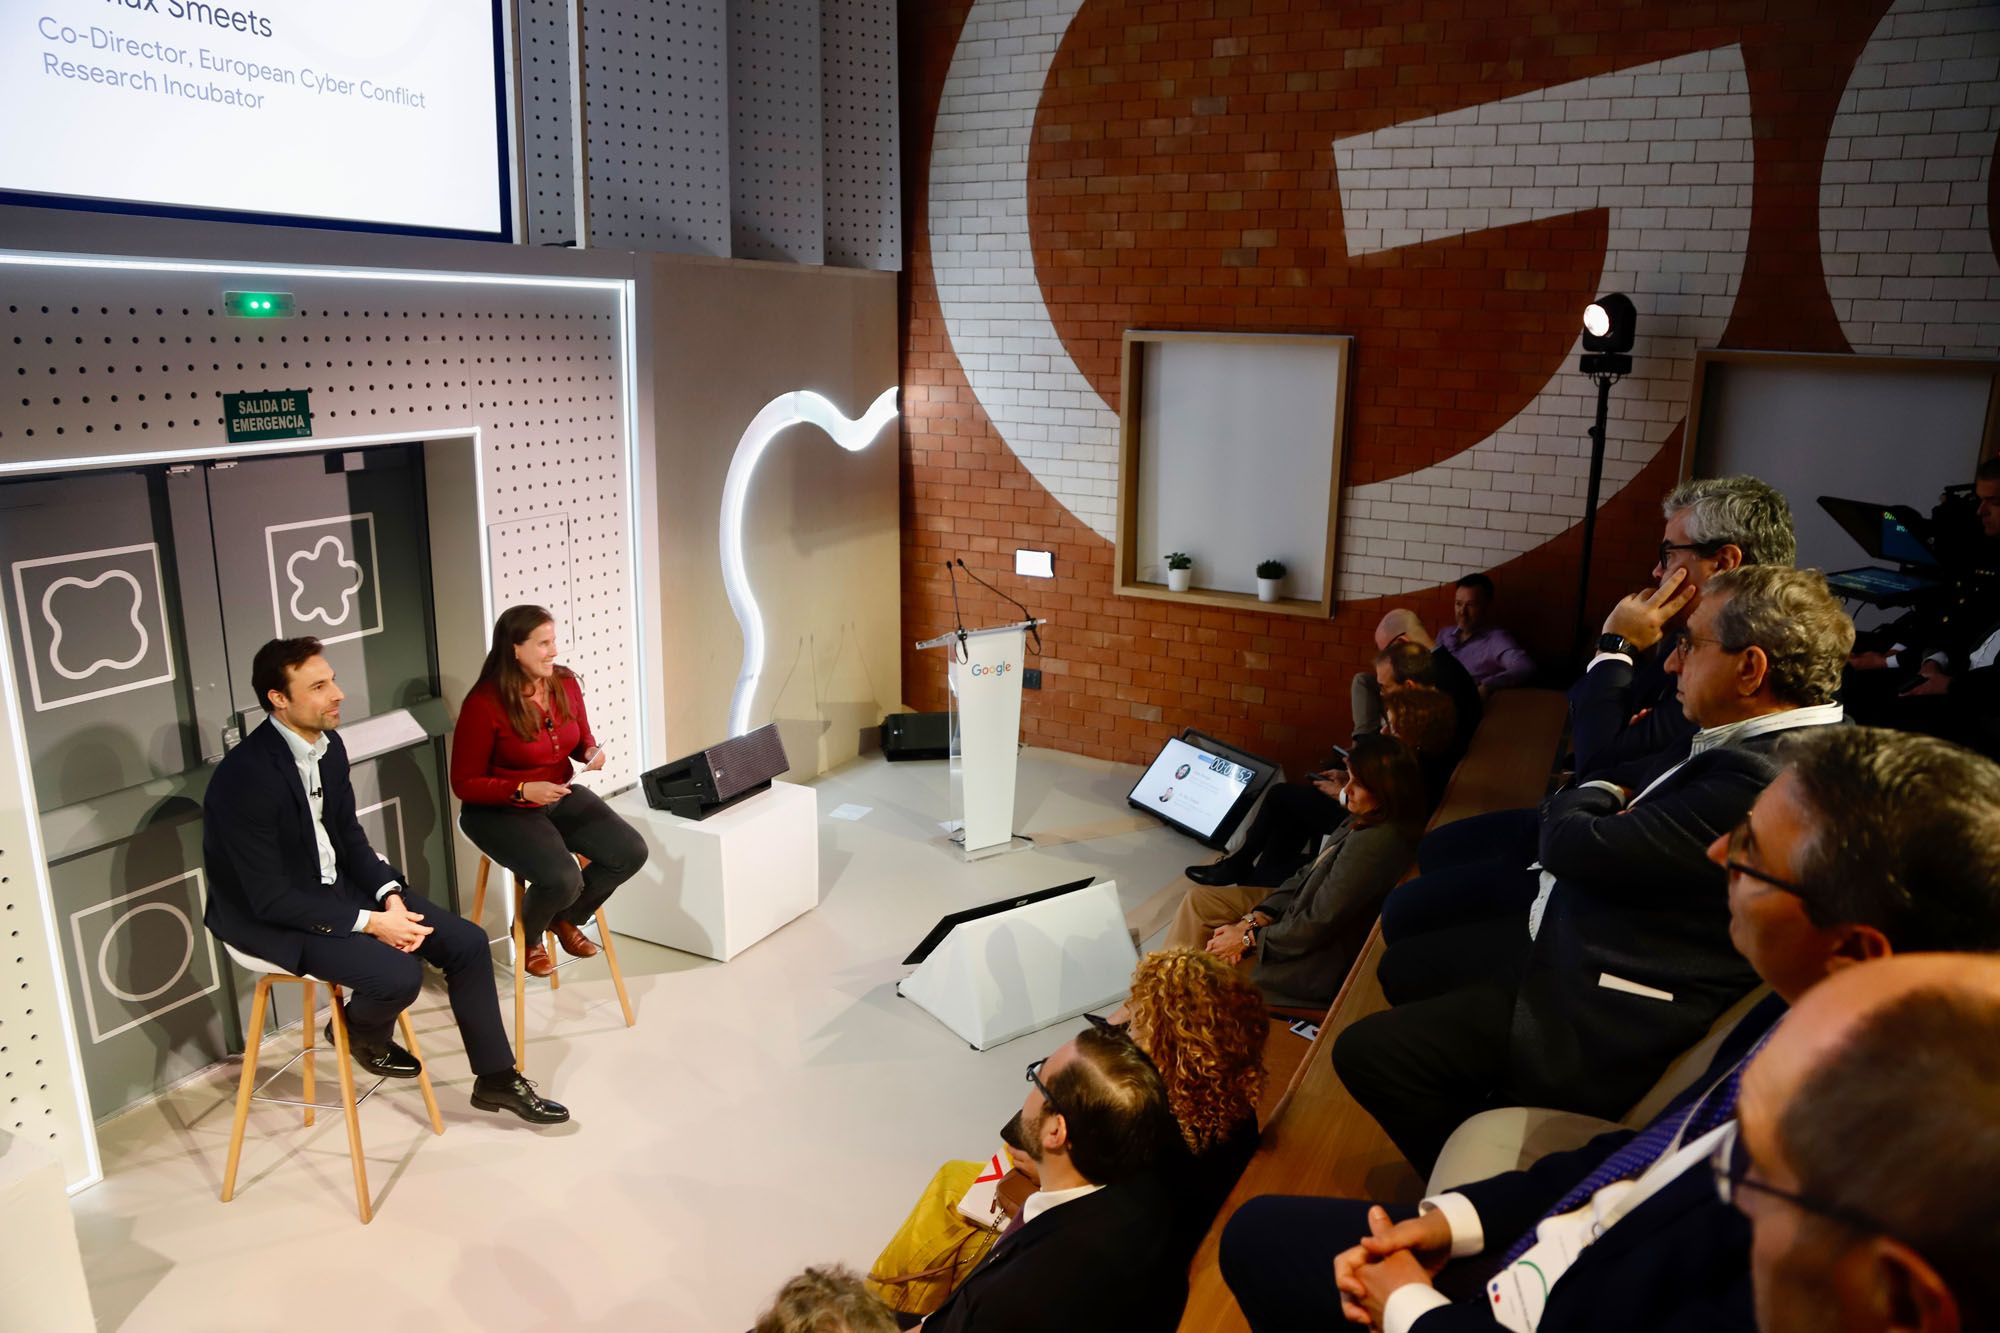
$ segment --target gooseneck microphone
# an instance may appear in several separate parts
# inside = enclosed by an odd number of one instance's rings
[[[966,565],[962,558],[958,558],[956,562],[959,569],[963,570],[977,583],[1007,600],[1022,612],[1024,620],[1028,622],[1028,631],[1033,640],[1034,651],[1039,656],[1043,650],[1038,626],[1034,623],[1036,618],[1024,604],[979,576]]]
[[[952,562],[948,560],[944,564],[950,580],[951,591],[958,644],[957,650],[959,663],[963,664],[969,661],[968,632],[964,624],[956,587],[955,572]]]

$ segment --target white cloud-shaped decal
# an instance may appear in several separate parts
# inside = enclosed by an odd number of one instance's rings
[[[138,665],[150,649],[150,634],[140,618],[144,593],[136,576],[122,569],[112,569],[88,580],[75,576],[65,576],[57,579],[48,586],[41,599],[40,611],[53,632],[48,647],[49,665],[63,678],[74,681],[86,679],[101,670],[126,670]],[[119,580],[128,585],[130,592],[129,619],[138,639],[138,648],[126,659],[99,658],[78,670],[65,665],[62,659],[64,627],[54,611],[55,596],[64,588],[74,587],[88,592],[112,580]]]
[[[345,545],[338,536],[328,535],[323,537],[309,550],[298,550],[287,559],[285,568],[286,576],[292,587],[289,603],[290,615],[300,624],[317,619],[332,629],[345,624],[353,614],[357,594],[364,580],[363,567],[348,558]],[[298,571],[301,562],[319,563],[322,554],[330,545],[333,549],[333,559],[337,568],[350,572],[352,580],[339,590],[340,612],[338,616],[331,615],[323,605],[317,605],[301,610],[302,600],[308,591]]]

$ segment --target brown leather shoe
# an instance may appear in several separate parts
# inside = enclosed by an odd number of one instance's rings
[[[530,975],[539,978],[546,978],[555,971],[555,964],[543,942],[538,939],[527,946],[522,959],[522,965]]]
[[[552,930],[564,951],[575,958],[587,958],[595,956],[601,951],[574,923],[558,918],[552,922]]]

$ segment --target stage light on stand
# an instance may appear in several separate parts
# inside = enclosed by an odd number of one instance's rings
[[[1588,660],[1587,645],[1591,642],[1587,617],[1587,593],[1606,442],[1610,387],[1634,368],[1630,351],[1635,340],[1637,311],[1633,301],[1621,292],[1602,295],[1584,310],[1579,369],[1593,380],[1598,391],[1594,424],[1589,431],[1591,450],[1576,603],[1573,655],[1580,666]]]

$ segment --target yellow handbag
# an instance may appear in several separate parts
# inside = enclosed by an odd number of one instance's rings
[[[1000,1233],[999,1220],[987,1228],[973,1224],[956,1207],[989,1163],[977,1161],[949,1161],[939,1168],[900,1228],[873,1265],[865,1283],[873,1294],[896,1312],[926,1316],[936,1311],[993,1246]]]

